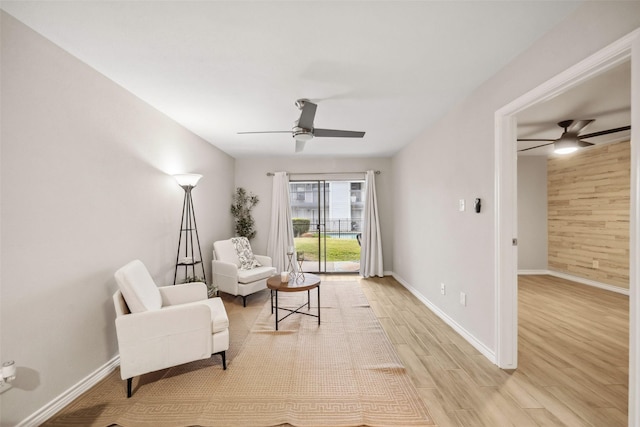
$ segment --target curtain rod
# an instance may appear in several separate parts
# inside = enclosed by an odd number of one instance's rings
[[[356,172],[327,172],[323,173],[317,172],[308,173],[310,172],[304,173],[293,173],[287,172],[288,174],[301,175],[326,175],[347,174],[356,174],[363,173],[361,174],[367,173],[364,171],[360,171]],[[273,176],[276,175],[272,172],[267,172],[266,175],[269,176]],[[373,172],[377,175],[381,174],[381,171],[377,170]]]

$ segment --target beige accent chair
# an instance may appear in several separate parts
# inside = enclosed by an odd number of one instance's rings
[[[235,248],[231,239],[214,242],[213,247],[212,273],[213,277],[213,282],[217,287],[219,291],[236,296],[241,296],[243,300],[243,306],[246,307],[246,300],[247,296],[266,288],[266,282],[268,278],[276,274],[276,270],[272,265],[271,257],[253,254],[255,258],[262,266],[246,270],[240,268],[241,264]]]
[[[163,287],[158,287],[141,261],[135,260],[120,268],[114,275],[119,288],[113,296],[116,314],[115,324],[120,355],[120,368],[121,378],[127,380],[127,397],[131,397],[132,379],[136,376],[190,362],[211,357],[212,354],[221,354],[223,369],[226,369],[226,351],[229,347],[229,321],[221,298],[207,298],[207,286],[200,282]]]

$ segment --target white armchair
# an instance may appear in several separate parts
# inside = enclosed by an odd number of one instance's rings
[[[242,269],[240,260],[235,247],[231,239],[214,242],[213,247],[212,273],[213,277],[213,283],[217,286],[218,290],[235,296],[241,296],[243,300],[243,306],[246,307],[246,297],[261,290],[266,289],[266,282],[268,278],[276,274],[276,270],[272,265],[271,257],[258,255],[253,255],[260,265],[249,269]]]
[[[229,321],[221,298],[207,298],[207,286],[199,282],[163,287],[158,287],[141,261],[135,260],[120,268],[114,275],[120,289],[113,295],[116,314],[115,324],[120,355],[120,368],[121,378],[127,380],[127,397],[131,397],[132,378],[139,375],[210,357],[214,354],[221,354],[223,369],[226,369],[226,351],[229,347]]]

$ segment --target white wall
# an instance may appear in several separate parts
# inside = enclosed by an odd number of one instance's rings
[[[234,186],[234,160],[188,131],[3,12],[1,81],[2,88],[1,181],[2,186],[1,295],[1,360],[15,359],[19,371],[13,388],[1,395],[1,426],[16,425],[111,360],[117,353],[112,295],[116,288],[112,273],[131,259],[142,259],[159,285],[172,284],[183,197],[184,193],[169,174],[191,171],[205,175],[193,194],[202,247],[209,248],[214,240],[228,236],[233,226],[228,210]],[[210,265],[211,253],[205,250],[206,267]]]
[[[495,330],[494,205],[494,111],[640,26],[640,2],[585,2],[577,11],[558,27],[546,34],[521,55],[482,85],[472,94],[393,158],[393,183],[394,205],[403,207],[395,211],[393,267],[397,277],[412,287],[482,345],[495,352]],[[469,203],[476,197],[483,197],[483,213],[457,212],[457,199],[464,198]],[[459,304],[459,291],[467,292],[467,307]],[[447,295],[440,295],[440,283],[447,284]]]
[[[548,265],[547,224],[547,158],[543,156],[520,156],[517,161],[518,221],[518,270],[547,270]]]
[[[254,209],[254,215],[258,232],[251,244],[256,253],[266,253],[267,243],[271,213],[272,177],[265,176],[267,172],[286,171],[292,173],[300,173],[319,172],[323,173],[342,172],[363,172],[367,170],[378,170],[382,173],[376,176],[376,187],[382,238],[384,265],[384,271],[393,271],[393,262],[394,240],[392,236],[396,211],[392,203],[392,185],[391,158],[359,158],[341,159],[317,158],[311,159],[300,157],[275,157],[273,158],[245,158],[236,160],[236,172],[235,181],[237,186],[243,187],[259,196],[260,202]]]

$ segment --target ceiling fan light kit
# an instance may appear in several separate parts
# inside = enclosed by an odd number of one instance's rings
[[[581,147],[588,147],[595,144],[582,140],[582,139],[605,135],[623,131],[630,130],[631,126],[625,126],[587,134],[580,135],[581,131],[590,124],[596,120],[591,119],[587,120],[565,120],[557,123],[558,126],[565,129],[559,139],[555,140],[541,139],[518,139],[518,141],[552,141],[545,144],[518,150],[520,152],[531,150],[553,144],[555,154],[568,154],[574,152]]]
[[[573,141],[567,138],[561,138],[554,142],[554,154],[568,154],[574,152],[578,150],[577,139]]]
[[[303,141],[305,142],[312,139],[313,137],[312,131],[308,129],[304,129],[299,127],[294,127],[292,131],[294,139],[298,141]]]
[[[314,128],[313,124],[317,107],[318,106],[307,99],[299,99],[295,101],[296,107],[301,110],[301,114],[291,131],[272,131],[250,132],[238,132],[238,134],[276,133],[291,133],[293,138],[296,142],[295,151],[297,153],[303,151],[306,142],[316,137],[364,138],[365,132],[357,131],[346,131],[342,130]]]

